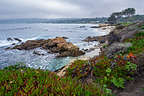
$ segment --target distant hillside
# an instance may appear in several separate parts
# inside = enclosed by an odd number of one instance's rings
[[[51,19],[10,19],[0,20],[1,25],[2,24],[13,23],[103,23],[107,21],[107,18],[101,17],[103,18],[65,18]]]
[[[131,17],[122,18],[117,21],[119,22],[137,22],[144,21],[144,15],[135,15]]]

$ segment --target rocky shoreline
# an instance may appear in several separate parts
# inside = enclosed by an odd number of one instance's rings
[[[108,35],[91,38],[90,37],[85,40],[93,42],[92,41],[94,40],[99,41],[104,40],[104,42],[102,42],[101,53],[99,56],[96,56],[85,61],[78,61],[71,64],[73,65],[68,65],[71,67],[66,66],[66,68],[70,68],[67,70],[71,70],[70,72],[68,71],[64,72],[66,75],[61,75],[63,76],[67,76],[67,75],[67,73],[74,77],[79,77],[82,82],[90,83],[91,84],[95,82],[95,80],[100,79],[103,81],[105,80],[110,83],[103,83],[109,85],[109,87],[113,94],[116,94],[116,96],[142,96],[142,94],[144,94],[143,88],[144,84],[143,85],[144,75],[144,62],[143,64],[144,57],[144,53],[143,49],[144,45],[143,43],[144,33],[144,22],[136,22],[138,23],[134,23],[127,26],[120,25],[116,25],[116,28],[112,31]],[[83,64],[83,66],[81,66],[80,62],[86,62],[81,64]],[[91,62],[91,65],[88,65],[87,62]],[[109,73],[113,72],[112,71],[114,72],[110,75]],[[109,69],[104,69],[104,68],[108,68]],[[121,75],[116,75],[119,74]]]
[[[31,50],[37,48],[42,48],[42,49],[47,51],[49,53],[58,53],[57,56],[58,57],[65,57],[69,56],[76,57],[82,55],[86,54],[85,53],[85,52],[81,50],[76,46],[74,45],[70,42],[66,42],[66,40],[62,37],[57,37],[53,39],[43,40],[29,40],[24,43],[22,43],[19,45],[15,45],[15,46],[11,48],[7,48],[5,49],[10,49],[10,50],[14,49],[23,50]],[[36,51],[34,51],[34,54],[40,55],[44,55]]]
[[[115,28],[115,26],[111,26],[107,24],[101,24],[98,26],[97,27],[93,26],[90,28],[104,28],[102,27],[107,28],[104,30],[111,30],[109,32],[110,33],[104,36],[89,37],[88,37],[82,41],[89,42],[97,41],[100,43],[98,45],[91,49],[90,49],[86,51],[91,51],[89,53],[82,56],[76,57],[76,58],[71,60],[70,63],[60,69],[55,71],[55,72],[59,77],[63,77],[65,75],[67,68],[70,68],[68,67],[74,63],[72,62],[75,62],[77,60],[89,60],[94,57],[96,56],[100,56],[98,55],[101,54],[102,50],[102,47],[107,44],[107,41],[106,40],[108,39],[105,39],[106,42],[101,42],[102,38],[103,40],[104,38],[105,37],[111,33],[111,31],[113,31]]]

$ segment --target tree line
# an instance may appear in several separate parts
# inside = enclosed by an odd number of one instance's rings
[[[118,19],[125,17],[130,17],[134,15],[135,15],[136,10],[134,9],[136,8],[128,8],[124,10],[123,10],[120,12],[116,12],[112,13],[108,19],[108,22],[111,24],[116,24]]]

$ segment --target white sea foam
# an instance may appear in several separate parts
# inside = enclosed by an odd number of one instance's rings
[[[15,43],[15,44],[19,42],[17,41],[10,41],[4,40],[0,40],[0,47],[7,46],[8,46]]]

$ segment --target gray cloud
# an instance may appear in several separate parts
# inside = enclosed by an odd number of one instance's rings
[[[112,12],[119,11],[126,8],[131,7],[133,7],[137,9],[137,14],[142,14],[144,13],[144,9],[143,4],[144,4],[144,0],[0,0],[0,18],[47,18],[66,17],[94,17],[105,16],[109,16]]]

